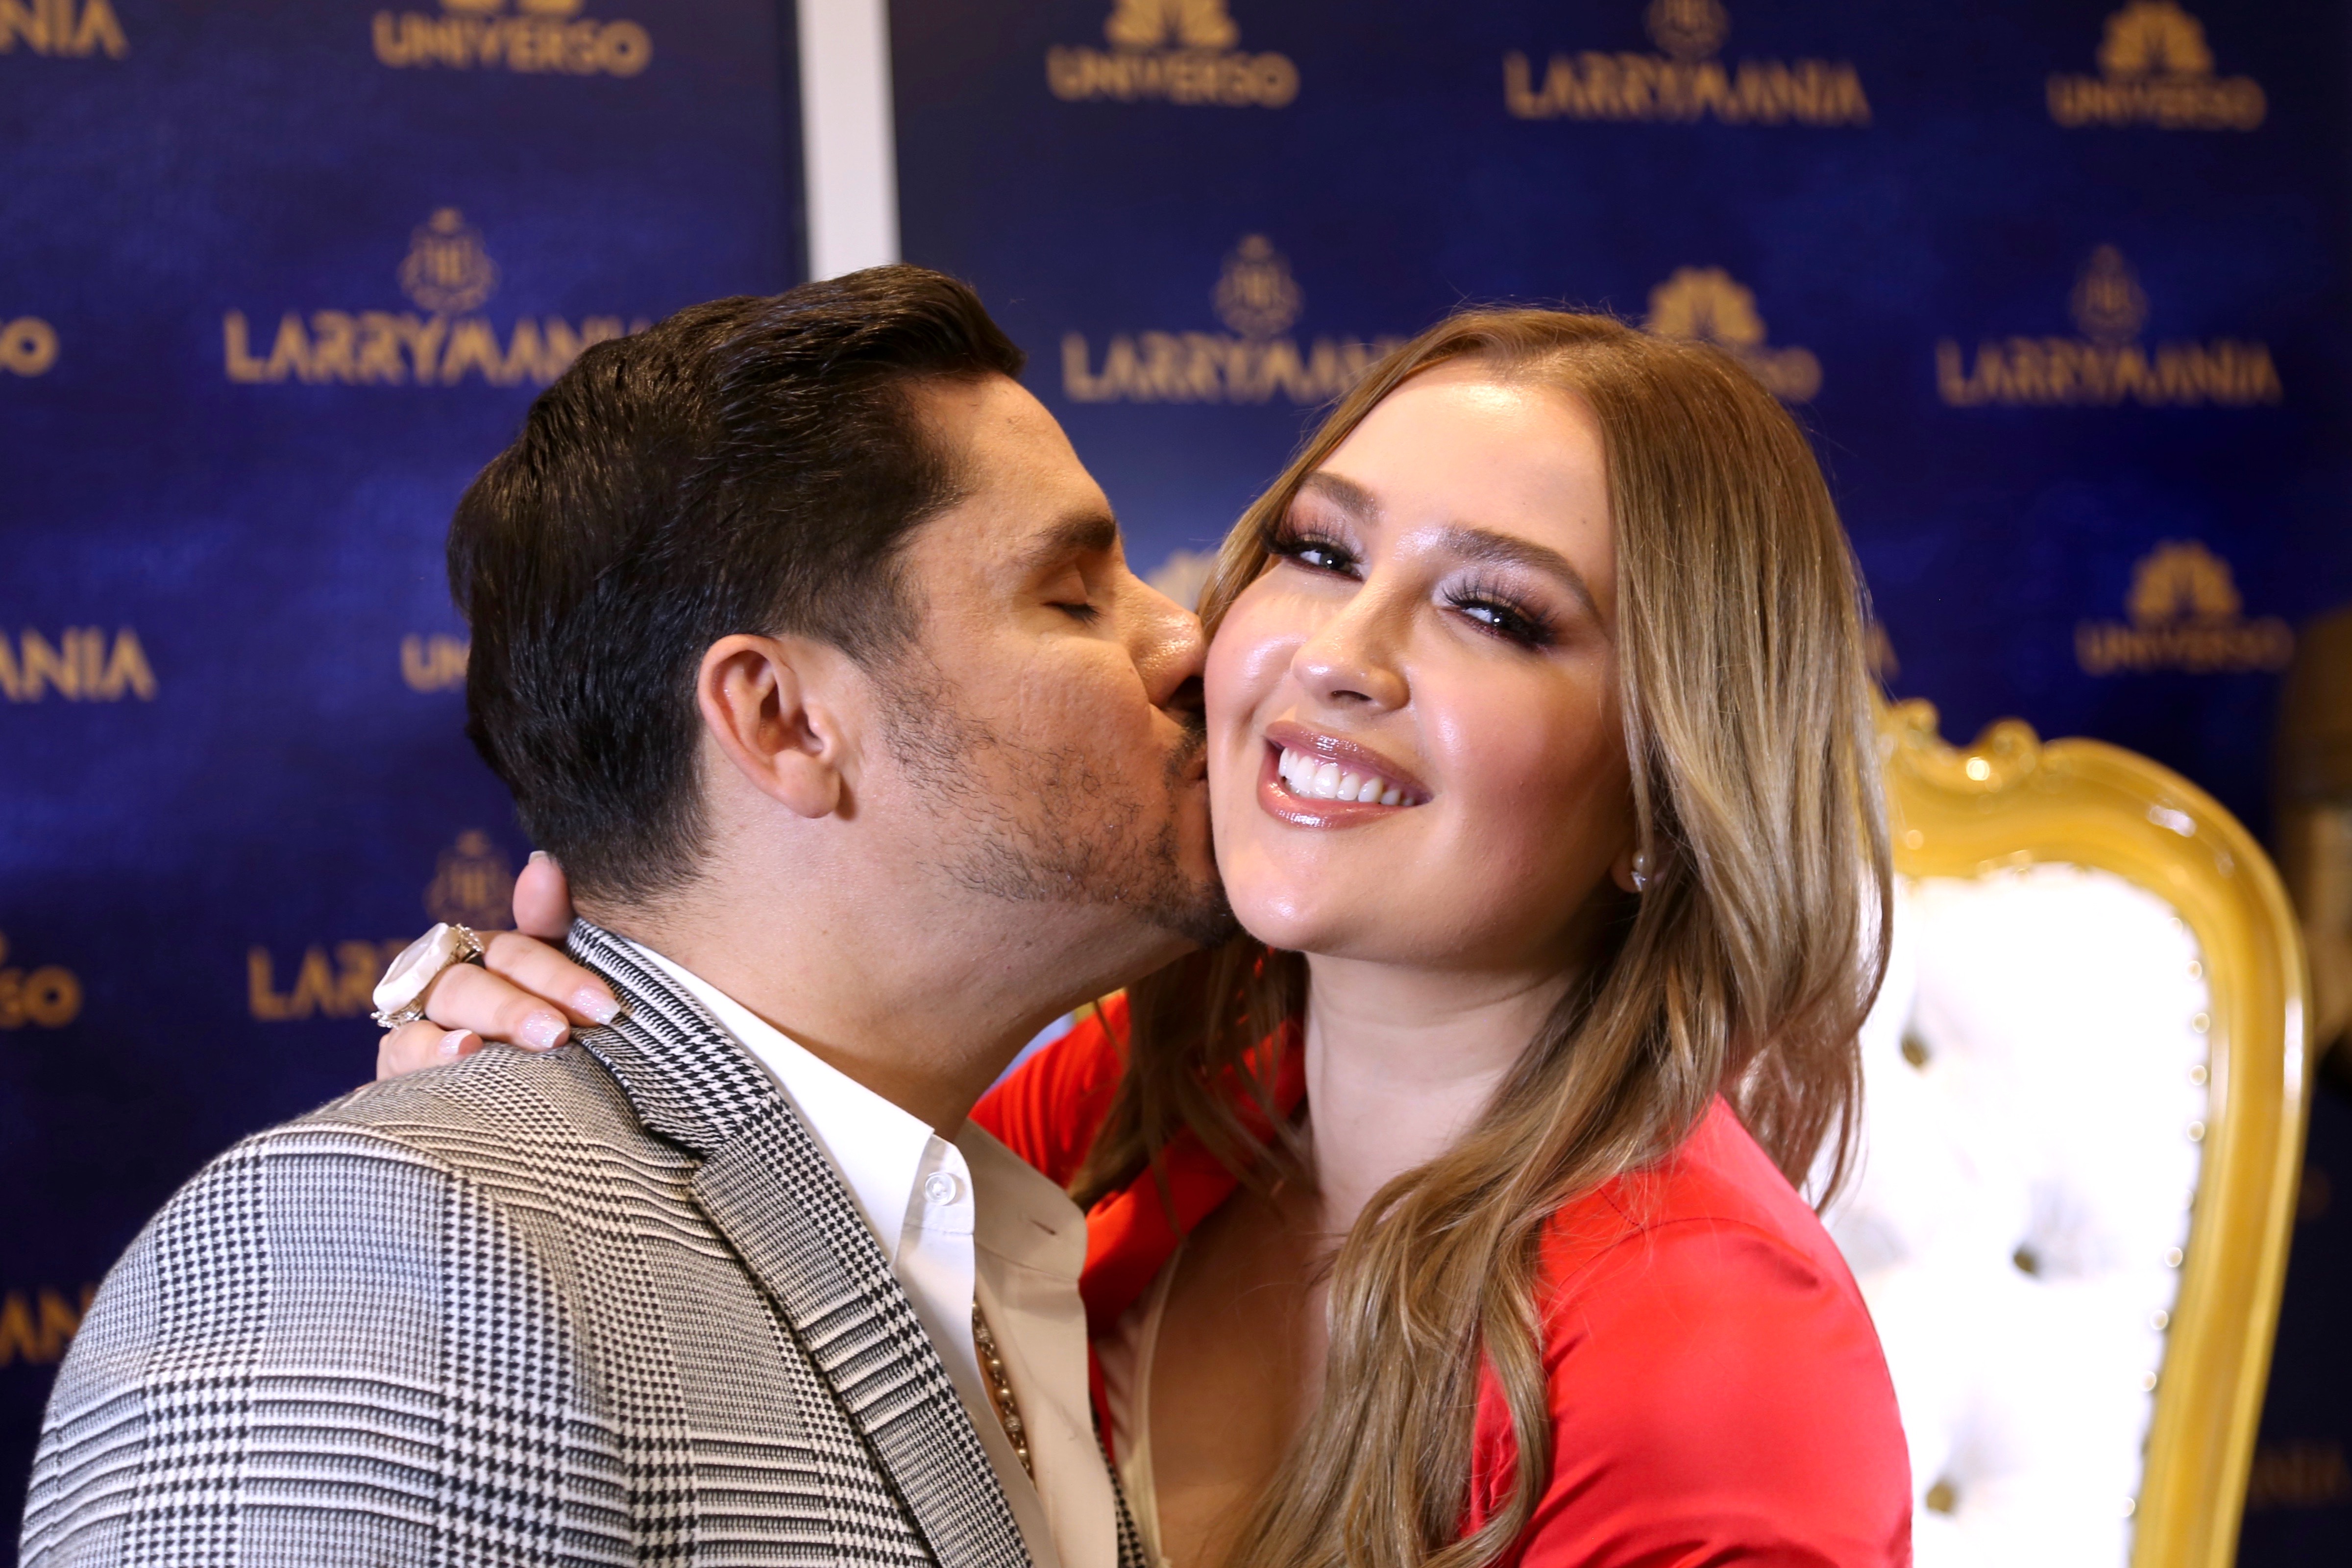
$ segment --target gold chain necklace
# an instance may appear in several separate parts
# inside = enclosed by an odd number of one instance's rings
[[[975,1346],[994,1411],[1025,1473],[1034,1481],[1034,1473],[1028,1436],[997,1344],[975,1299],[972,1312],[972,1328]]]

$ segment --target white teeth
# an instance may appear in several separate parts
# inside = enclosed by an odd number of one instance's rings
[[[1305,798],[1399,806],[1405,800],[1403,788],[1375,774],[1361,774],[1285,748],[1279,751],[1276,773],[1293,795]]]

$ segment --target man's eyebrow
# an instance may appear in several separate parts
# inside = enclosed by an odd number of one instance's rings
[[[1042,572],[1059,565],[1077,556],[1108,553],[1117,547],[1119,538],[1118,523],[1110,513],[1091,511],[1066,517],[1031,542],[1023,554],[1023,568],[1031,573]]]
[[[1467,560],[1516,565],[1546,573],[1559,579],[1596,619],[1600,616],[1596,601],[1583,574],[1564,556],[1550,548],[1517,537],[1470,525],[1454,524],[1442,531],[1437,541],[1447,552]]]

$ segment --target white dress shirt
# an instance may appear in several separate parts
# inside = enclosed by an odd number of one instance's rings
[[[639,943],[629,943],[702,1005],[765,1066],[832,1163],[875,1236],[944,1363],[997,1475],[1035,1568],[1117,1568],[1117,1508],[1108,1470],[1095,1435],[1089,1394],[1087,1323],[1077,1285],[1086,1253],[1085,1217],[1064,1192],[979,1127],[967,1121],[952,1142],[806,1050],[718,988]],[[1034,1484],[1024,1471],[982,1381],[971,1326],[975,1298],[992,1330],[1030,1441]]]

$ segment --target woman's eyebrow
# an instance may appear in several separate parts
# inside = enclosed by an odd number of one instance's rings
[[[1464,560],[1520,566],[1555,575],[1597,620],[1599,609],[1583,574],[1565,557],[1550,548],[1517,537],[1471,525],[1453,524],[1442,530],[1436,540],[1441,547]]]
[[[1318,470],[1307,475],[1299,489],[1315,492],[1318,496],[1364,521],[1377,521],[1381,514],[1378,500],[1368,489],[1353,481],[1325,470]]]
[[[1440,548],[1464,560],[1520,566],[1555,576],[1597,621],[1601,618],[1597,603],[1583,574],[1567,558],[1552,549],[1520,538],[1470,524],[1451,524],[1440,531],[1435,542]],[[1300,487],[1362,521],[1378,521],[1382,511],[1376,497],[1363,486],[1325,469],[1307,475]]]

